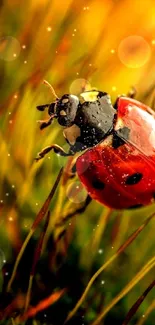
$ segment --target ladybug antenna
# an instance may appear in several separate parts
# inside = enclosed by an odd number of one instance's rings
[[[50,84],[48,81],[44,80],[43,83],[44,84],[49,88],[50,88],[51,91],[54,97],[58,100],[59,99],[57,95],[56,94],[55,90],[54,89]]]

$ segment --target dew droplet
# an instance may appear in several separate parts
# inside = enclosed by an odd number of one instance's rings
[[[74,203],[81,203],[85,201],[87,196],[87,192],[80,182],[76,181],[75,183],[75,181],[70,184],[69,185],[67,188],[67,193],[66,193],[69,200]]]
[[[0,270],[1,270],[3,266],[6,262],[5,255],[2,249],[0,247]]]

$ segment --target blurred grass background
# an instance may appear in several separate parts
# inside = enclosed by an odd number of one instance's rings
[[[0,3],[0,78],[1,82],[0,93],[0,152],[1,159],[0,170],[0,263],[1,269],[0,284],[3,303],[5,286],[10,277],[17,254],[38,212],[49,193],[61,166],[67,163],[67,159],[58,158],[55,154],[51,153],[42,161],[35,163],[34,158],[42,148],[53,143],[66,147],[61,128],[56,124],[40,132],[37,120],[47,118],[47,113],[38,112],[35,106],[51,102],[53,99],[49,89],[42,84],[43,79],[47,79],[53,86],[58,96],[68,92],[78,94],[85,79],[89,88],[94,87],[110,93],[114,102],[118,94],[127,93],[133,84],[138,90],[137,98],[148,104],[153,106],[155,75],[155,8],[153,0],[144,1],[116,0],[93,0],[87,1],[66,0],[62,2],[42,0],[35,1],[3,0]],[[135,229],[141,225],[149,214],[154,210],[154,206],[134,211],[125,211],[120,215],[117,211],[112,212],[110,218],[106,218],[107,209],[93,201],[85,212],[78,215],[66,223],[64,236],[57,242],[63,228],[54,225],[63,217],[67,210],[79,207],[85,198],[85,193],[75,199],[70,192],[70,186],[74,188],[78,179],[67,181],[64,187],[60,184],[51,205],[51,216],[44,243],[42,254],[37,264],[30,305],[35,305],[42,299],[52,293],[54,289],[69,288],[68,292],[54,305],[24,323],[36,325],[42,324],[61,325],[68,313],[75,305],[94,272],[110,257]],[[103,307],[115,297],[154,254],[154,219],[131,245],[99,278],[92,287],[85,302],[69,324],[91,324]],[[154,268],[112,309],[100,323],[107,325],[115,324],[121,325],[128,311],[154,278]],[[33,235],[20,264],[12,289],[12,296],[1,306],[1,310],[19,294],[25,297],[34,251],[43,226],[41,222]],[[155,309],[145,318],[145,314],[153,301],[154,295],[153,289],[140,307],[130,324],[137,324],[141,320],[147,325],[155,325]],[[11,325],[11,314],[0,322]],[[23,307],[22,302],[16,313],[18,314]]]

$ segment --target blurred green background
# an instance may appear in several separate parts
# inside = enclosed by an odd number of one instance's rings
[[[33,160],[42,148],[53,143],[66,147],[61,128],[56,122],[50,127],[41,131],[37,120],[47,118],[47,113],[36,111],[36,106],[51,102],[53,98],[49,90],[43,83],[43,79],[48,80],[53,86],[58,96],[68,93],[79,94],[85,80],[89,89],[96,88],[110,93],[113,101],[120,94],[127,93],[131,86],[137,87],[137,98],[153,107],[155,75],[155,8],[153,0],[144,1],[136,0],[93,0],[87,1],[66,0],[61,2],[54,0],[29,0],[25,1],[13,0],[1,0],[0,5],[0,156],[0,255],[1,319],[0,324],[16,324],[16,317],[23,312],[29,277],[35,249],[43,228],[43,222],[37,227],[28,245],[20,263],[10,294],[5,293],[6,285],[11,276],[16,257],[27,235],[36,216],[50,192],[60,168],[67,163],[67,159],[61,158],[52,153],[36,164]],[[75,198],[70,188],[74,189],[78,183],[78,178],[66,180],[65,185],[60,183],[50,206],[51,215],[40,258],[37,264],[33,281],[30,306],[36,305],[56,290],[66,288],[66,293],[56,303],[22,323],[37,325],[42,324],[61,325],[80,297],[92,275],[119,247],[135,229],[139,227],[154,210],[154,206],[120,213],[114,211],[107,217],[108,210],[96,202],[92,202],[85,212],[78,214],[61,227],[55,226],[69,211],[80,207],[86,197],[84,191]],[[85,301],[70,321],[70,324],[91,324],[107,304],[111,302],[114,298],[154,255],[154,218],[149,224],[127,249],[99,276],[91,288]],[[99,324],[112,325],[121,325],[129,309],[154,279],[154,267],[141,281],[110,310]],[[142,304],[130,323],[140,325],[144,322],[147,325],[155,325],[155,313],[154,290],[152,290]],[[6,308],[19,296],[20,303],[5,316]]]

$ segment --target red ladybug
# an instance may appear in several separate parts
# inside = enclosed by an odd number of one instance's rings
[[[41,124],[41,129],[49,125],[55,117],[64,129],[63,133],[70,146],[69,152],[65,153],[63,149],[57,145],[50,146],[42,150],[36,160],[40,159],[52,149],[57,153],[64,156],[68,156],[73,155],[78,152],[82,154],[76,160],[76,168],[78,176],[92,198],[109,207],[116,209],[126,209],[148,205],[154,201],[155,195],[155,113],[147,106],[131,98],[120,96],[113,107],[111,103],[110,97],[106,92],[96,91],[86,92],[82,93],[79,97],[68,94],[63,95],[60,99],[55,95],[56,99],[54,103],[38,106],[38,110],[44,110],[47,106],[50,117],[49,120]]]

